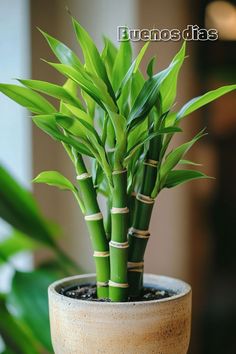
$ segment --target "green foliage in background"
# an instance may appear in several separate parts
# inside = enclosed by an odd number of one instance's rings
[[[55,239],[58,229],[43,218],[33,197],[29,192],[20,186],[4,168],[0,164],[0,217],[12,227],[12,232],[4,237],[0,242],[0,267],[9,266],[14,272],[10,291],[6,293],[0,293],[0,334],[6,347],[3,354],[30,354],[53,353],[50,337],[48,310],[47,288],[49,284],[59,278],[67,276],[73,273],[78,273],[80,269],[56,246]],[[14,256],[23,252],[30,251],[43,250],[46,249],[52,253],[53,259],[49,262],[43,264],[38,268],[29,272],[22,272],[15,269],[14,260]]]
[[[148,48],[148,42],[143,46],[137,56],[133,60],[131,43],[126,39],[117,47],[106,38],[104,48],[100,54],[89,34],[73,17],[72,22],[76,38],[83,54],[83,61],[67,46],[48,34],[41,31],[59,62],[45,62],[61,74],[65,79],[64,85],[35,80],[18,80],[22,85],[0,84],[0,91],[29,110],[34,114],[33,121],[38,127],[55,140],[61,142],[74,166],[76,177],[72,183],[57,171],[44,171],[33,180],[37,183],[45,183],[66,190],[70,190],[78,202],[87,224],[93,248],[97,277],[97,294],[99,298],[109,298],[113,301],[127,301],[128,297],[138,297],[142,289],[144,254],[149,235],[148,231],[154,203],[163,189],[172,188],[192,180],[209,177],[197,170],[194,163],[184,160],[187,153],[197,141],[206,135],[204,130],[198,133],[190,140],[174,148],[170,148],[173,136],[181,133],[180,122],[193,112],[225,94],[235,89],[236,85],[225,86],[192,99],[179,110],[175,110],[175,103],[179,73],[186,56],[186,45],[185,41],[166,69],[158,73],[154,73],[154,57],[148,63],[145,76],[140,70],[140,65]],[[101,193],[108,203],[104,221],[97,198]],[[34,212],[34,206],[27,205],[34,213],[34,217],[27,226],[31,234],[39,221]],[[37,240],[45,243],[46,231],[41,225],[36,234]],[[23,232],[27,232],[24,225],[20,227],[11,215],[5,214],[5,218]],[[58,104],[54,106],[44,96],[57,98]],[[51,237],[47,235],[47,247],[55,247]],[[13,203],[12,208],[17,213],[21,212]],[[187,165],[188,169],[182,169],[182,165]],[[85,157],[89,159],[90,163],[85,162]]]

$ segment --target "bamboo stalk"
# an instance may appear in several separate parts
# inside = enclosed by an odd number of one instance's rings
[[[151,198],[151,194],[155,185],[157,174],[157,163],[156,157],[158,149],[156,149],[159,144],[159,137],[151,142],[147,158],[143,165],[144,171],[142,185],[140,191],[136,196],[135,205],[132,228],[130,229],[128,238],[129,242],[129,252],[128,259],[129,263],[128,272],[129,294],[132,297],[137,297],[140,295],[143,285],[144,256],[148,240],[150,236],[149,227],[153,208],[155,200]],[[133,263],[137,263],[140,265],[132,266]]]
[[[127,241],[129,209],[127,207],[127,170],[113,171],[113,183],[114,187],[112,201],[111,218],[112,228],[110,246],[110,270],[111,268],[109,286],[109,298],[113,301],[126,301],[128,296],[127,268],[128,254],[128,248],[129,246]]]
[[[94,252],[94,257],[96,269],[97,289],[97,294],[98,298],[109,298],[109,291],[108,284],[110,276],[109,249],[109,245],[107,240],[103,222],[103,218],[97,201],[97,197],[95,189],[93,185],[92,178],[87,172],[87,170],[82,158],[80,155],[76,155],[76,170],[78,174],[77,178],[80,190],[84,203],[86,212],[85,219],[88,228],[91,241]]]

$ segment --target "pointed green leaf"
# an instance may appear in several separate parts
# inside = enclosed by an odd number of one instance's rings
[[[75,139],[73,137],[64,135],[57,127],[55,117],[54,115],[40,115],[34,117],[33,120],[36,125],[47,134],[51,136],[54,140],[60,141],[69,145],[76,149],[79,153],[87,155],[93,157],[93,156],[89,150],[81,143]]]
[[[162,112],[164,112],[168,111],[171,107],[174,101],[176,96],[177,86],[178,75],[181,67],[183,63],[185,56],[186,47],[186,43],[185,40],[180,50],[173,59],[171,64],[173,64],[172,69],[169,74],[163,82],[160,88],[160,91],[162,99]]]
[[[112,122],[115,133],[116,145],[115,144],[114,159],[114,169],[117,170],[122,169],[122,162],[126,149],[127,140],[126,133],[126,119],[121,114],[117,114],[113,112],[109,112],[110,117]]]
[[[97,132],[93,126],[85,120],[84,119],[76,118],[71,117],[60,114],[56,114],[55,116],[56,118],[56,122],[62,127],[70,132],[74,135],[78,137],[81,137],[86,138],[88,134],[93,134],[96,139],[97,139],[100,144],[101,140]]]
[[[104,37],[104,44],[105,44],[101,57],[105,65],[109,77],[111,80],[112,74],[112,73],[116,56],[117,56],[118,50],[114,44],[109,40],[109,38]]]
[[[206,178],[212,178],[199,171],[191,170],[173,170],[175,171],[170,171],[165,182],[165,184],[163,188],[172,188],[192,180]]]
[[[170,64],[168,68],[157,74],[145,82],[144,85],[135,101],[128,118],[129,129],[132,129],[134,125],[138,124],[144,119],[145,119],[153,107],[157,102],[159,95],[159,91],[161,86],[164,81],[171,73],[174,67],[178,65],[177,59],[175,62]]]
[[[187,165],[198,166],[202,166],[202,164],[196,163],[192,161],[183,159],[182,158],[179,162],[179,164],[180,164],[184,165],[183,164]]]
[[[81,71],[76,70],[72,67],[67,65],[48,62],[46,61],[47,63],[53,67],[63,75],[77,83],[81,88],[82,89],[86,92],[100,105],[104,108],[104,106],[101,101],[101,95],[99,91],[95,86],[89,76],[85,71],[83,68]]]
[[[182,158],[197,141],[205,135],[204,130],[199,133],[191,140],[190,141],[179,146],[172,151],[167,155],[165,160],[161,165],[156,181],[155,186],[152,193],[152,197],[156,197],[159,192],[163,187],[165,184],[166,179],[169,173],[179,162]]]
[[[108,178],[110,178],[111,172],[110,167],[107,161],[105,150],[103,146],[100,138],[94,127],[85,121],[81,119],[76,119],[57,114],[55,118],[57,123],[69,132],[78,137],[80,142],[82,142],[85,148],[89,150],[92,154],[98,160],[105,172]]]
[[[29,110],[34,113],[44,114],[48,114],[52,113],[56,111],[55,109],[47,100],[37,93],[27,88],[15,85],[9,84],[0,84],[0,92],[1,92],[16,102]]]
[[[139,141],[133,146],[132,146],[126,154],[125,161],[127,163],[137,150],[145,144],[150,141],[157,136],[160,135],[171,133],[181,132],[182,130],[179,128],[175,127],[172,127],[168,128],[164,128],[160,130],[157,132],[149,134],[145,137]]]
[[[171,112],[168,114],[167,115],[165,119],[164,122],[165,127],[173,126],[175,124],[177,113],[175,112]]]
[[[74,96],[69,93],[64,87],[44,81],[36,80],[17,80],[27,87],[53,97],[64,101],[77,107],[82,108],[80,101]]]
[[[107,87],[109,93],[114,100],[115,96],[109,80],[107,74],[105,66],[101,58],[97,48],[94,43],[91,37],[88,33],[79,23],[79,22],[72,18],[73,25],[76,35],[78,41],[80,45],[84,55],[85,63],[87,70],[103,80]]]
[[[92,117],[88,114],[82,110],[72,105],[68,104],[64,104],[67,109],[76,117],[82,119],[86,121],[92,125],[93,123]]]
[[[161,178],[165,178],[165,177],[178,163],[182,158],[197,141],[205,135],[204,130],[199,133],[191,140],[179,146],[169,153],[166,158],[161,167],[160,173],[161,177]]]
[[[84,204],[79,195],[78,192],[77,188],[65,177],[63,175],[56,171],[44,171],[39,174],[33,181],[35,183],[43,183],[47,184],[51,186],[54,186],[62,190],[71,190],[79,204],[83,214],[84,212],[85,214],[85,209]]]
[[[84,71],[79,72],[79,71],[67,65],[52,63],[47,63],[53,67],[61,73],[75,82],[86,92],[104,109],[105,109],[104,105],[113,110],[116,110],[116,107],[112,99],[107,90],[107,88],[103,81],[98,77],[96,77],[91,74],[89,74]]]
[[[119,98],[120,95],[122,90],[125,86],[132,76],[134,74],[136,74],[143,57],[149,45],[149,42],[147,42],[142,48],[140,51],[138,55],[129,68],[121,82],[119,87],[117,91],[116,97]]]
[[[87,107],[87,113],[91,116],[89,117],[94,117],[96,105],[96,101],[88,94],[85,91],[81,90],[81,96],[82,96],[85,103]]]
[[[155,62],[156,61],[156,57],[152,57],[148,64],[146,72],[147,72],[147,74],[149,77],[150,79],[153,75]]]
[[[98,77],[90,73],[89,74],[90,78],[93,83],[93,85],[95,85],[99,91],[101,99],[101,101],[103,101],[105,105],[109,110],[113,110],[115,113],[117,110],[117,106],[116,104],[110,95],[107,89],[107,87],[101,78]]]
[[[88,33],[79,23],[79,22],[72,18],[72,21],[76,36],[79,43],[83,52],[84,57],[86,66],[89,71],[95,74],[100,77],[106,82],[106,71],[97,48],[94,43],[91,37]]]
[[[112,75],[112,81],[113,87],[115,92],[117,92],[123,80],[131,65],[132,55],[132,51],[131,46],[129,41],[122,41],[120,45],[114,64]]]
[[[145,81],[143,76],[140,70],[139,70],[134,74],[133,73],[131,81],[130,96],[130,103],[131,107],[134,105],[135,101],[139,94],[143,86]]]
[[[58,59],[62,64],[70,65],[75,68],[81,69],[83,66],[76,54],[69,48],[63,43],[48,34],[40,29],[39,30],[43,35],[47,41],[52,50]]]
[[[236,89],[236,85],[227,85],[229,86],[224,86],[212,91],[208,92],[201,96],[192,99],[181,108],[177,115],[177,120],[181,120],[181,119],[207,104],[232,91]]]
[[[45,183],[51,186],[54,186],[59,188],[60,189],[65,190],[69,190],[73,192],[76,190],[75,186],[65,177],[60,173],[56,171],[43,171],[36,177],[33,180],[34,183]]]

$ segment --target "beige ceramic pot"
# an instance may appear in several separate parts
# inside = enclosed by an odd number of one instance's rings
[[[91,274],[67,278],[53,283],[49,288],[49,301],[51,336],[55,354],[153,354],[186,354],[189,346],[191,319],[191,289],[189,285],[179,280],[159,275],[146,274],[144,278],[145,285],[173,291],[177,294],[167,299],[140,302],[120,303],[113,303],[95,302],[72,299],[59,294],[60,289],[67,286],[95,282],[95,276]]]

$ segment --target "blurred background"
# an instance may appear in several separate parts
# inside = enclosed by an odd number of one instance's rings
[[[236,203],[236,94],[232,92],[184,121],[185,134],[180,137],[184,141],[206,125],[210,134],[196,145],[189,156],[197,162],[203,162],[203,171],[217,179],[196,181],[169,191],[162,192],[156,204],[151,227],[152,236],[148,245],[145,261],[145,271],[185,279],[193,288],[193,313],[192,336],[189,354],[236,354]],[[0,0],[0,82],[12,82],[11,78],[30,78],[62,83],[62,77],[39,58],[55,61],[46,43],[36,27],[40,28],[66,43],[79,53],[66,7],[92,35],[101,50],[103,33],[115,42],[117,26],[126,25],[132,28],[184,29],[191,24],[196,24],[200,27],[217,28],[220,36],[218,41],[188,41],[187,57],[181,73],[178,88],[177,107],[181,107],[189,99],[222,85],[236,83],[236,1],[176,0],[49,0]],[[31,179],[43,170],[57,170],[74,180],[71,164],[61,147],[31,124],[29,113],[1,95],[0,161],[20,184],[31,189]],[[35,196],[44,215],[62,226],[60,245],[84,271],[90,272],[94,270],[92,252],[84,223],[79,210],[71,195],[43,185],[33,186]],[[163,69],[180,47],[181,42],[153,42],[149,49],[149,56],[157,55],[157,70]],[[14,268],[25,272],[51,255],[48,250],[21,254],[13,257]],[[10,287],[9,279],[13,267],[6,264],[0,267],[0,287],[3,292]],[[3,220],[0,224],[0,238],[7,234],[9,227]],[[134,47],[137,51],[143,43],[136,42]]]

